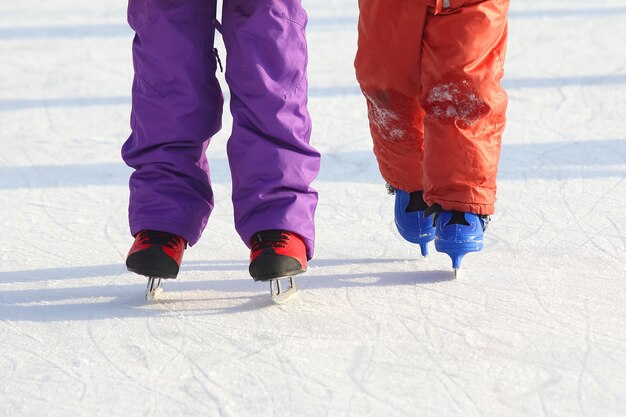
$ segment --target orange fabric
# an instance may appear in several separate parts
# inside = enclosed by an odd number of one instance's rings
[[[355,65],[358,80],[366,100],[374,149],[382,176],[390,185],[409,192],[423,189],[427,204],[439,203],[444,209],[492,215],[496,191],[496,178],[502,132],[504,128],[507,97],[500,84],[506,45],[508,0],[397,0],[391,5],[389,0],[359,0],[360,13],[358,50]]]

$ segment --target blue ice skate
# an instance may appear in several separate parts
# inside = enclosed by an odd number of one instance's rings
[[[406,240],[412,243],[419,244],[422,256],[428,256],[428,243],[435,238],[435,228],[433,225],[433,215],[425,216],[426,203],[423,202],[421,191],[411,193],[400,190],[395,190],[395,206],[394,210],[396,226],[401,236]],[[423,208],[421,211],[415,208]]]
[[[437,251],[445,253],[449,255],[452,261],[452,265],[456,275],[461,263],[463,256],[470,252],[477,252],[483,249],[483,233],[489,220],[489,216],[482,216],[470,213],[465,213],[454,211],[441,211],[436,214],[435,223],[436,228],[435,247]]]

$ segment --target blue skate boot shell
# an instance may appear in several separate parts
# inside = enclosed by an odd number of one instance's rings
[[[410,193],[396,189],[395,192],[395,201],[394,214],[396,226],[401,236],[406,240],[412,243],[419,244],[422,256],[428,256],[428,243],[435,239],[435,228],[433,225],[433,215],[425,216],[425,210],[412,211],[408,212],[406,210],[410,203]]]
[[[455,212],[456,215],[462,215],[464,219],[464,223],[457,223],[458,219],[451,223],[453,216],[453,212],[449,211],[442,211],[437,214],[435,222],[436,229],[435,246],[437,251],[445,253],[449,255],[452,261],[453,267],[457,271],[460,267],[461,260],[466,253],[482,251],[483,245],[483,235],[485,223],[482,217],[476,214]]]

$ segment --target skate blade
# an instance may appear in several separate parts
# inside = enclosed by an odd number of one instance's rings
[[[287,278],[270,279],[270,287],[271,297],[273,301],[277,304],[282,304],[286,302],[292,298],[300,292],[294,281],[294,277],[285,277]],[[284,289],[282,282],[280,282],[284,280],[288,281],[288,287]]]
[[[162,282],[161,278],[149,277],[145,296],[147,302],[151,302],[157,300],[159,296],[163,291]]]

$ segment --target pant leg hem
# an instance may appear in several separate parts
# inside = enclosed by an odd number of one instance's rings
[[[193,246],[200,238],[202,230],[192,229],[189,224],[185,224],[169,220],[165,220],[157,218],[143,218],[139,221],[131,221],[131,225],[130,230],[132,235],[135,236],[142,230],[156,230],[175,234],[184,238],[188,242],[189,246]]]

